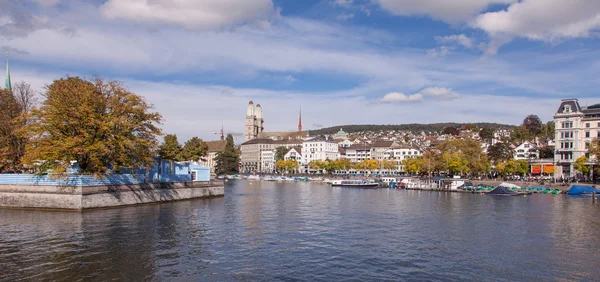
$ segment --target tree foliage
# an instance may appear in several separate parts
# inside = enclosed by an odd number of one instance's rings
[[[585,164],[589,162],[589,159],[585,156],[581,156],[573,163],[573,167],[584,175],[588,175],[590,170],[590,167]]]
[[[555,122],[553,121],[548,121],[547,123],[542,126],[542,131],[541,133],[543,137],[545,137],[553,139],[555,138]]]
[[[70,161],[76,161],[82,173],[98,175],[109,173],[108,166],[112,166],[116,170],[123,168],[136,168],[148,166],[153,163],[153,152],[157,145],[156,137],[162,133],[158,125],[162,120],[161,114],[150,111],[154,108],[142,98],[115,81],[106,81],[100,77],[88,80],[77,77],[68,77],[55,81],[46,88],[45,99],[40,108],[31,111],[31,119],[26,131],[30,138],[24,160],[31,165],[38,165],[41,172],[52,170],[56,172],[64,172],[70,165]]]
[[[226,143],[225,147],[223,151],[219,152],[215,158],[215,173],[219,175],[226,174],[233,174],[238,172],[240,160],[240,156],[239,151],[235,149],[234,140],[232,135],[228,134],[226,139]]]
[[[159,146],[158,153],[161,158],[166,160],[177,161],[181,161],[182,147],[178,140],[177,136],[174,134],[167,134],[164,138],[163,143]]]
[[[554,156],[554,150],[552,146],[543,146],[545,147],[540,147],[538,148],[538,152],[539,158],[543,158],[541,159],[548,158],[553,158]]]
[[[536,115],[531,114],[526,117],[523,121],[522,126],[527,129],[530,135],[535,137],[539,135],[542,131],[542,126],[543,124],[540,118]]]
[[[194,137],[187,141],[186,141],[181,152],[180,160],[191,161],[198,161],[207,155],[208,148],[208,144],[198,137]]]
[[[590,143],[588,150],[590,156],[594,156],[595,157],[597,162],[600,161],[600,139],[596,138]]]
[[[287,160],[278,160],[276,163],[277,169],[280,171],[291,173],[295,171],[299,168],[298,162],[294,160],[289,159]]]
[[[524,125],[513,128],[511,135],[512,142],[521,143],[532,138],[532,134],[530,132]]]
[[[425,172],[423,169],[423,164],[424,158],[418,157],[420,158],[410,158],[402,160],[402,164],[404,169],[404,171],[408,172],[412,174]]]
[[[289,150],[288,148],[281,146],[276,149],[275,156],[275,160],[283,160],[285,156]]]
[[[442,134],[445,134],[457,136],[460,132],[459,131],[456,127],[448,126],[449,127],[444,128],[442,132]]]
[[[494,130],[493,128],[485,127],[487,128],[482,128],[479,133],[480,138],[485,141],[488,141],[492,139],[494,135]]]
[[[467,174],[467,173],[477,175],[488,172],[491,166],[489,160],[483,151],[478,141],[471,139],[454,139],[452,140],[446,140],[438,146],[438,150],[440,150],[441,160],[439,156],[434,159],[439,163],[435,165],[439,168],[441,166],[446,170],[456,173]],[[450,161],[455,161],[451,165]]]
[[[434,123],[432,124],[409,124],[387,125],[370,125],[366,124],[356,125],[340,125],[332,127],[324,128],[317,130],[310,130],[310,136],[327,135],[335,134],[342,127],[346,133],[353,133],[369,131],[377,132],[384,131],[397,131],[401,130],[404,131],[419,132],[423,131],[428,132],[441,132],[447,127],[459,128],[462,124],[456,123]],[[510,129],[514,127],[514,125],[478,122],[480,123],[471,123],[476,128],[489,128]]]
[[[513,158],[514,154],[514,150],[508,142],[499,142],[495,144],[488,147],[487,151],[487,155],[490,160],[495,164],[498,164],[499,162],[503,162]]]
[[[394,161],[385,159],[381,161],[381,168],[385,170],[395,170],[397,167],[397,163]]]
[[[21,159],[24,154],[25,148],[25,139],[20,135],[20,131],[24,125],[21,118],[23,114],[23,108],[15,98],[11,91],[0,89],[0,172],[4,172],[19,169],[21,165]]]

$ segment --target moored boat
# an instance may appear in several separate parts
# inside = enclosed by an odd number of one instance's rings
[[[368,180],[335,180],[337,181],[332,181],[331,185],[337,187],[345,187],[364,188],[375,188],[379,186],[379,184]]]

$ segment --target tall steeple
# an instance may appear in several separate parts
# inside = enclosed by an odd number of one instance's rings
[[[221,138],[220,136],[221,140],[220,138],[221,141],[225,139],[224,135],[223,122],[222,124],[221,133]]]
[[[302,130],[302,120],[301,107],[300,109],[299,116],[298,131],[299,132],[303,131]]]
[[[11,90],[11,82],[10,77],[9,64],[8,59],[9,53],[7,49],[6,54],[6,72],[5,85],[5,89],[10,90]]]

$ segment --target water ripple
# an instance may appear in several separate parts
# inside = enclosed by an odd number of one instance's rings
[[[367,280],[388,281],[460,281],[475,280],[510,281],[593,280],[600,276],[600,272],[594,263],[600,259],[600,227],[599,206],[586,199],[547,195],[501,198],[475,194],[438,193],[413,191],[346,189],[308,183],[292,183],[244,182],[228,182],[225,198],[201,200],[75,213],[0,210],[0,281],[39,280],[81,281],[97,280],[136,281],[189,280],[216,281],[363,281]]]

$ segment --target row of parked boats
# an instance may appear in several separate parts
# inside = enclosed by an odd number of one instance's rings
[[[461,190],[467,192],[484,193],[492,195],[522,195],[538,193],[539,194],[552,194],[554,195],[564,193],[560,189],[556,189],[549,186],[535,186],[523,187],[507,182],[503,182],[495,187],[482,184],[475,185],[467,180],[459,179],[443,179],[439,181],[423,181],[413,178],[406,178],[384,177],[377,180],[369,179],[330,179],[319,177],[295,177],[271,175],[239,175],[229,175],[218,177],[222,179],[240,179],[270,181],[281,182],[301,182],[316,181],[326,183],[332,186],[337,187],[372,188],[381,188],[386,187],[400,189],[404,188],[411,189],[421,189],[430,190],[441,189],[442,182],[450,180],[450,185],[446,186],[451,190]],[[569,195],[589,195],[593,194],[600,195],[600,190],[593,186],[581,185],[574,185],[565,193]]]

